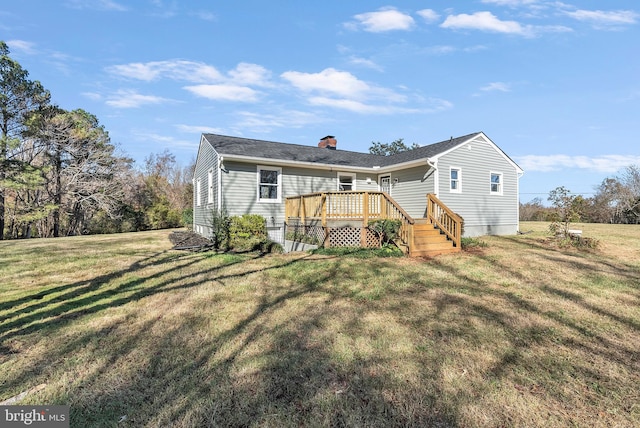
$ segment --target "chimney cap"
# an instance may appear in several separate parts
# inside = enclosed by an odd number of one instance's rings
[[[320,139],[322,140],[331,139],[335,138],[335,136],[329,135],[326,136]]]

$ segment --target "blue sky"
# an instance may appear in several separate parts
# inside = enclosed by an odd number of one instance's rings
[[[507,0],[337,1],[250,0],[218,1],[111,0],[5,1],[0,6],[0,38],[8,43],[12,56],[52,93],[53,102],[66,109],[82,108],[96,115],[118,145],[141,166],[146,155],[169,149],[184,166],[196,156],[200,133],[208,132],[314,146],[324,135],[336,135],[339,149],[366,152],[373,141],[388,142],[400,138],[423,145],[482,130],[526,171],[520,182],[521,201],[547,196],[550,190],[561,185],[589,197],[598,183],[629,165],[640,164],[640,146],[635,139],[640,133],[640,4],[635,0],[588,1]]]

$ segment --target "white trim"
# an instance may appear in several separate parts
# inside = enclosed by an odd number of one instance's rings
[[[213,168],[210,168],[207,172],[207,205],[209,205],[213,204],[214,200],[213,178],[213,172],[214,172]]]
[[[196,180],[196,206],[200,206],[202,205],[201,190],[201,181],[202,181],[201,177],[198,177]]]
[[[438,167],[438,160],[436,159],[430,158],[429,160],[430,164],[429,165],[434,168],[435,172],[434,173],[434,193],[437,198],[441,197],[440,196],[440,191],[439,186],[440,176],[439,178],[440,171]]]
[[[276,166],[256,165],[256,199],[258,203],[281,203],[282,197],[282,168]],[[260,197],[260,188],[261,184],[260,177],[260,173],[262,170],[277,171],[277,182],[276,186],[277,192],[277,199],[263,198]]]
[[[501,172],[494,171],[490,171],[489,184],[490,195],[503,195],[504,183],[504,174]],[[494,182],[493,184],[492,177],[495,175],[499,176],[498,191],[493,191],[492,189]]]
[[[352,180],[351,185],[352,186],[351,191],[355,191],[356,189],[356,173],[338,171],[336,177],[336,189],[337,191],[341,191],[340,187],[341,181],[340,183],[340,178],[341,176],[345,177],[347,176],[351,177]]]
[[[450,166],[449,171],[449,192],[452,193],[462,193],[462,170],[460,167],[454,166]],[[457,178],[455,181],[457,182],[457,186],[454,190],[451,186],[453,179],[451,178],[451,174],[453,170],[457,171]]]
[[[487,143],[497,152],[510,164],[515,168],[517,173],[523,173],[524,171],[511,159],[507,156],[505,152],[500,149],[493,141],[482,132],[479,132],[471,137],[467,140],[445,151],[433,156],[431,159],[435,160],[469,144],[480,142]]]
[[[216,153],[218,157],[217,179],[217,208],[218,212],[221,212],[222,208],[222,166],[220,156]]]
[[[392,178],[391,174],[382,174],[378,176],[378,191],[383,191],[381,182],[383,178],[387,178],[388,176],[389,182],[389,191],[388,193],[390,197],[392,193],[392,183],[391,178]]]

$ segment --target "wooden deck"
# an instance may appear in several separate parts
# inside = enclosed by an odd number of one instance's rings
[[[365,230],[371,221],[382,219],[392,219],[399,220],[401,225],[396,243],[409,255],[415,257],[429,256],[461,251],[461,230],[462,220],[432,194],[427,194],[427,208],[424,218],[414,219],[405,212],[396,201],[384,192],[350,191],[346,192],[320,192],[286,198],[285,207],[286,224],[318,225],[324,229],[325,245],[329,243],[329,238],[333,230],[357,225],[361,232],[360,246],[369,246],[372,240],[366,236]]]

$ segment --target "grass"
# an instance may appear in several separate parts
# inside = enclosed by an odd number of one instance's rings
[[[486,245],[460,254],[424,260],[296,253],[283,255],[185,253],[170,250],[167,231],[114,235],[0,242],[0,401],[33,389],[20,404],[70,404],[72,426],[540,426],[640,426],[640,226],[575,225],[602,242],[597,252],[557,248],[546,234],[546,223],[523,223],[521,228],[527,235],[481,238]]]

